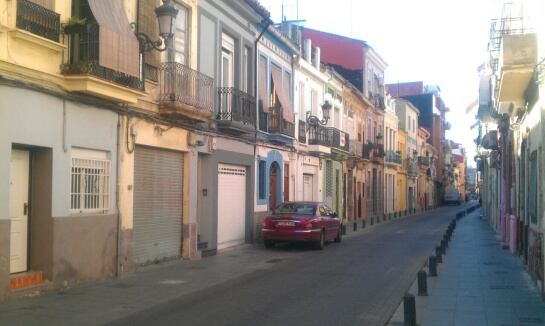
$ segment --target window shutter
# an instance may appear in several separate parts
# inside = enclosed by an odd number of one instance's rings
[[[537,173],[537,152],[533,151],[530,156],[529,165],[530,165],[529,186],[528,207],[528,211],[530,218],[531,222],[535,224],[537,223],[537,210],[538,212],[537,197],[538,178]]]
[[[155,9],[159,4],[157,0],[140,0],[138,6],[139,6],[138,19],[138,31],[146,34],[154,39],[159,37],[159,31],[158,22],[155,13]],[[154,80],[157,78],[153,76],[160,64],[160,53],[157,51],[149,51],[144,54],[143,59],[145,65],[147,66],[144,71],[146,74],[145,78]]]

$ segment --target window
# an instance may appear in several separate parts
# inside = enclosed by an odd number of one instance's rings
[[[251,73],[252,69],[251,66],[252,62],[250,59],[251,54],[251,50],[249,47],[245,47],[244,46],[242,70],[243,68],[242,77],[242,90],[247,93],[253,93],[251,89],[252,74]]]
[[[299,83],[298,89],[299,101],[298,99],[299,111],[299,118],[300,120],[304,120],[305,112],[306,111],[305,104],[305,83],[301,81]]]
[[[187,60],[188,46],[189,42],[187,42],[187,9],[181,5],[175,4],[174,5],[178,11],[175,22],[174,39],[173,43],[174,47],[171,53],[175,62],[187,64]]]
[[[77,149],[72,149],[71,184],[71,211],[79,213],[103,212],[109,209],[110,199],[110,193],[109,189],[110,183],[109,179],[110,175],[110,160],[108,160],[106,152]]]
[[[258,164],[258,199],[265,199],[265,178],[266,162],[262,160],[260,160]]]
[[[283,203],[277,209],[276,208],[274,213],[277,214],[293,214],[295,213],[299,215],[314,215],[316,210],[316,206],[315,204],[311,204],[289,203]]]
[[[318,92],[314,89],[312,89],[311,92],[311,109],[312,115],[318,115]]]

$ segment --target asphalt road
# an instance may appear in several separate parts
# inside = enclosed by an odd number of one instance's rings
[[[307,246],[283,245],[271,250],[288,252],[299,251],[303,253],[286,260],[277,259],[273,261],[274,267],[254,272],[179,298],[164,304],[137,313],[115,322],[115,325],[331,325],[382,325],[386,323],[399,304],[403,295],[414,280],[417,273],[440,240],[449,222],[461,206],[441,208],[418,216],[414,216],[379,225],[368,231],[355,233],[338,244],[334,243],[327,245],[324,251],[316,251]]]

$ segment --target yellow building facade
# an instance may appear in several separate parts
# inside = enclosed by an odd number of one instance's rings
[[[407,133],[403,129],[399,128],[397,133],[398,149],[401,156],[402,163],[397,172],[397,202],[398,210],[403,213],[408,209],[407,206]]]

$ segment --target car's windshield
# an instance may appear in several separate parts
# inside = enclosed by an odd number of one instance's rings
[[[274,210],[275,214],[293,214],[310,215],[314,215],[315,213],[316,206],[315,204],[303,203],[284,203],[286,204],[282,204],[276,209]]]

